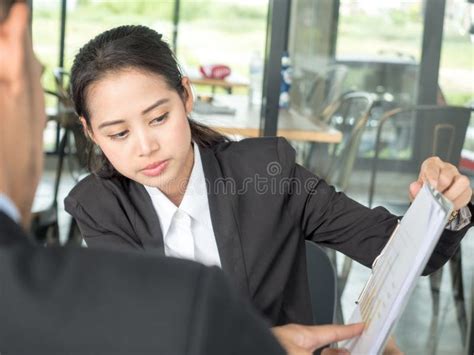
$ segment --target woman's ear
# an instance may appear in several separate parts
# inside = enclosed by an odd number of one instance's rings
[[[94,143],[94,144],[98,144],[95,141],[94,136],[91,130],[90,130],[84,117],[80,116],[82,117],[79,117],[81,124],[82,124],[83,132],[85,136],[90,138]]]
[[[193,108],[193,102],[194,100],[190,81],[188,77],[183,77],[182,80],[182,84],[184,88],[185,92],[185,100],[184,104],[185,104],[186,113],[188,116],[191,112]]]

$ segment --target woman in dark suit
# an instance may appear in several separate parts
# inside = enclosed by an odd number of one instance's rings
[[[341,252],[369,267],[382,249],[397,223],[397,218],[382,207],[369,209],[350,199],[296,163],[294,149],[282,138],[259,138],[233,142],[190,119],[193,102],[189,80],[181,74],[178,64],[168,46],[155,31],[141,26],[123,26],[103,33],[84,46],[75,59],[71,75],[72,98],[85,131],[99,151],[97,161],[91,163],[92,174],[80,182],[65,200],[66,209],[76,220],[89,247],[113,248],[186,258],[221,267],[242,294],[249,298],[274,326],[293,322],[307,324],[312,323],[303,240],[308,239]],[[411,196],[416,195],[424,181],[429,180],[452,201],[457,209],[465,208],[471,197],[469,182],[452,166],[434,158],[426,161],[422,166],[419,180],[410,186]],[[457,218],[455,228],[446,229],[425,270],[425,275],[441,267],[455,251],[471,222]]]

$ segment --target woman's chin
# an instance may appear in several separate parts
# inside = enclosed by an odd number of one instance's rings
[[[170,190],[175,190],[176,188],[177,179],[174,175],[169,173],[167,170],[166,172],[157,176],[147,176],[142,174],[134,180],[144,185],[151,187],[157,188],[164,192]]]

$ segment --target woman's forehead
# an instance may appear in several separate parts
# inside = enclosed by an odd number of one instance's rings
[[[102,78],[91,86],[87,94],[87,105],[91,116],[99,120],[108,119],[112,116],[122,119],[130,117],[138,117],[142,116],[142,112],[159,100],[165,100],[172,101],[174,97],[177,93],[170,89],[162,77],[152,73],[148,74],[136,71],[120,71],[122,72],[112,73]]]

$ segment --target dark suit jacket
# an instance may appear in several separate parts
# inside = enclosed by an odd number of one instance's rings
[[[324,181],[295,163],[295,151],[283,138],[259,138],[219,144],[211,148],[200,148],[204,172],[207,182],[211,218],[223,269],[240,292],[250,298],[256,307],[274,324],[293,322],[312,323],[310,300],[307,282],[304,239],[310,239],[320,244],[340,251],[366,266],[370,266],[384,246],[399,219],[383,208],[368,209],[336,191]],[[95,247],[143,250],[154,255],[164,255],[163,239],[158,218],[144,186],[125,178],[102,179],[91,175],[80,182],[65,200],[65,208],[77,221],[89,247]],[[467,227],[462,232],[444,232],[425,271],[431,272],[443,265],[455,251]]]
[[[0,352],[7,354],[15,353],[28,354],[110,354],[122,353],[131,354],[251,354],[284,353],[271,334],[266,323],[250,311],[249,305],[238,300],[219,269],[205,267],[196,263],[170,258],[159,258],[133,253],[64,248],[44,248],[33,246],[16,223],[0,211]]]

